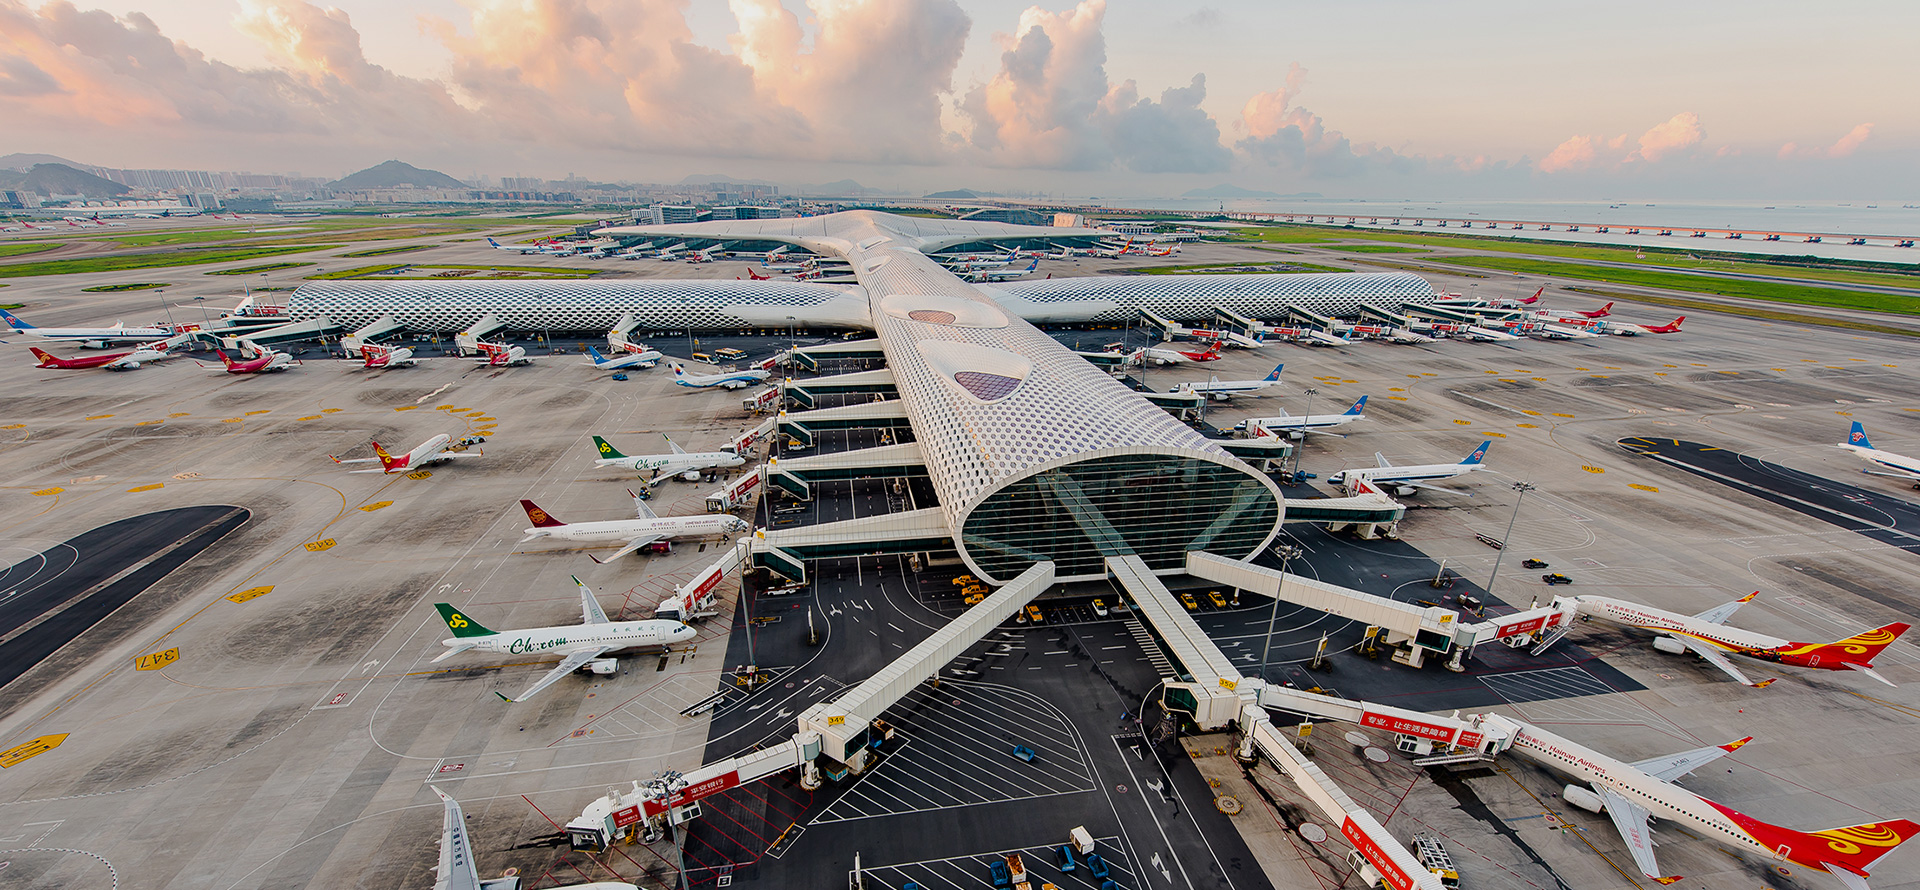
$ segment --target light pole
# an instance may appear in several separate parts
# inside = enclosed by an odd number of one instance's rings
[[[1300,554],[1299,548],[1291,545],[1283,545],[1284,549],[1279,550],[1282,561],[1282,579],[1271,606],[1270,614],[1261,663],[1261,679],[1266,681],[1273,633],[1277,617],[1278,604],[1281,600],[1291,559]]]
[[[1303,393],[1307,396],[1307,405],[1306,414],[1303,418],[1299,436],[1293,448],[1294,464],[1294,475],[1297,476],[1300,471],[1300,465],[1301,451],[1304,444],[1311,416],[1312,399],[1319,391],[1315,388],[1306,388]]]
[[[789,338],[790,342],[787,366],[787,375],[792,378],[797,370],[797,337],[796,328],[797,320],[795,316],[790,315],[786,317],[789,324]]]
[[[1493,567],[1486,589],[1490,596],[1493,592],[1493,585],[1498,573],[1504,553],[1510,543],[1512,531],[1525,493],[1535,490],[1536,486],[1529,482],[1513,482],[1511,488],[1519,493],[1506,530],[1501,540],[1501,547],[1496,556],[1496,561]]]

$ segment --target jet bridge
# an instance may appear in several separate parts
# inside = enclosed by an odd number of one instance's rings
[[[506,324],[494,314],[488,313],[477,320],[464,331],[455,334],[454,341],[460,355],[470,355],[479,351],[479,343],[487,336],[506,328]]]
[[[777,459],[769,462],[769,482],[803,500],[812,499],[812,482],[875,477],[927,476],[924,453],[917,441],[844,452],[795,458]]]
[[[243,339],[262,345],[273,345],[282,343],[311,340],[338,333],[343,327],[332,322],[325,316],[318,316],[309,320],[273,326],[263,330],[258,328],[235,332],[220,330],[211,332],[218,336],[222,347],[239,349],[239,341]]]
[[[869,393],[878,394],[891,398],[898,398],[898,391],[892,370],[879,369],[817,378],[802,381],[789,378],[781,384],[786,396],[804,408],[813,408],[818,404],[820,396],[856,393]]]
[[[1456,612],[1435,606],[1426,608],[1200,551],[1187,553],[1187,572],[1195,577],[1332,614],[1384,628],[1387,644],[1399,646],[1393,660],[1420,668],[1429,652],[1436,655],[1455,654],[1448,668],[1464,670],[1464,658],[1469,646],[1456,646],[1456,635],[1463,630]]]
[[[797,365],[804,366],[809,370],[818,371],[822,362],[847,360],[884,361],[886,357],[877,339],[861,339],[863,340],[832,342],[807,346],[793,350],[793,358]]]
[[[953,532],[942,508],[932,506],[921,509],[784,529],[767,529],[756,532],[751,540],[750,553],[753,564],[796,582],[807,580],[807,560],[842,557],[925,553],[954,550]]]
[[[1337,320],[1332,317],[1292,304],[1287,304],[1282,307],[1283,318],[1296,323],[1331,331],[1337,324]]]
[[[374,321],[340,340],[341,347],[351,351],[360,349],[364,345],[399,332],[406,327],[397,321],[389,314],[384,314]],[[261,342],[261,335],[249,338]]]
[[[1265,330],[1265,325],[1252,318],[1223,307],[1215,306],[1213,310],[1211,323],[1214,327],[1231,331],[1252,338]]]
[[[1358,312],[1362,317],[1401,327],[1407,327],[1410,323],[1410,319],[1405,313],[1399,312],[1382,307],[1376,304],[1361,302],[1358,307]]]
[[[1405,515],[1406,507],[1381,493],[1369,493],[1350,497],[1332,498],[1285,499],[1287,521],[1303,521],[1324,522],[1328,531],[1340,531],[1351,526],[1362,539],[1372,539],[1383,534],[1390,538],[1398,537],[1397,524]]]
[[[888,399],[875,402],[860,403],[833,408],[796,411],[782,411],[777,418],[777,431],[808,446],[816,444],[818,431],[833,429],[880,429],[894,431],[905,430],[910,433],[912,428],[902,402],[898,399]]]

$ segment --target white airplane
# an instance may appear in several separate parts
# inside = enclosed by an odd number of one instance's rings
[[[690,375],[678,361],[669,360],[669,364],[674,372],[676,384],[683,387],[700,388],[720,387],[727,389],[739,389],[764,381],[771,375],[768,370],[752,368],[705,375]]]
[[[1283,326],[1265,325],[1259,330],[1263,336],[1281,340],[1303,343],[1310,346],[1340,347],[1350,345],[1350,341],[1344,338],[1315,328],[1303,326]]]
[[[407,453],[396,457],[385,450],[377,441],[371,443],[377,457],[361,459],[343,459],[329,455],[336,464],[381,463],[381,470],[359,470],[351,472],[367,473],[378,472],[389,474],[414,471],[433,464],[464,458],[483,456],[481,452],[468,453],[466,449],[486,441],[485,436],[470,436],[457,440],[444,433],[435,435]]]
[[[517,245],[503,245],[490,237],[486,239],[492,249],[515,252],[521,255],[540,254],[548,252],[545,245],[541,244]]]
[[[1220,401],[1228,401],[1235,395],[1254,394],[1279,385],[1284,366],[1281,362],[1265,377],[1258,380],[1220,380],[1214,377],[1203,383],[1188,382],[1169,389],[1169,393],[1187,393],[1204,395],[1211,400]]]
[[[1871,470],[1862,470],[1864,474],[1904,479],[1914,483],[1915,489],[1920,489],[1920,460],[1877,449],[1872,446],[1861,422],[1855,420],[1852,424],[1848,441],[1835,445],[1848,450],[1871,463],[1890,469],[1896,472],[1879,472]]]
[[[1599,334],[1586,329],[1542,321],[1534,321],[1517,325],[1516,329],[1530,336],[1540,339],[1560,340],[1589,339],[1598,338]]]
[[[1655,859],[1649,822],[1652,817],[1667,819],[1727,846],[1832,875],[1849,890],[1869,890],[1869,870],[1907,840],[1920,833],[1920,824],[1907,820],[1889,820],[1808,832],[1764,822],[1671,784],[1675,780],[1742,747],[1748,739],[1629,764],[1556,735],[1495,714],[1482,715],[1483,723],[1508,729],[1514,741],[1510,749],[1579,780],[1587,786],[1567,785],[1562,796],[1570,803],[1593,812],[1605,811],[1626,843],[1637,866],[1647,877],[1664,886],[1681,878],[1661,874]]]
[[[1116,258],[1128,255],[1132,251],[1133,239],[1129,238],[1124,244],[1118,247],[1105,246],[1091,249],[1087,252],[1091,256],[1106,258]]]
[[[678,253],[686,249],[686,243],[682,242],[662,249],[656,255],[661,261],[670,261],[676,259]]]
[[[1037,269],[1039,261],[1036,257],[1025,269],[991,269],[971,272],[966,276],[969,281],[991,283],[1012,280],[1024,277],[1034,273]]]
[[[653,350],[644,350],[634,353],[618,354],[612,357],[602,356],[593,346],[588,346],[589,363],[599,369],[614,371],[632,368],[653,368],[664,355]]]
[[[359,348],[363,361],[357,370],[374,370],[416,366],[421,359],[416,358],[409,347],[392,347],[374,344],[362,344]]]
[[[1837,671],[1857,671],[1890,686],[1896,685],[1872,669],[1872,659],[1911,627],[1906,623],[1893,623],[1831,643],[1801,643],[1725,626],[1724,622],[1743,605],[1757,597],[1759,591],[1692,616],[1688,616],[1638,604],[1597,596],[1570,596],[1580,615],[1657,632],[1654,648],[1673,654],[1690,651],[1744,685],[1762,688],[1775,681],[1771,679],[1754,682],[1724,656],[1730,654],[1781,664]]]
[[[1390,489],[1397,495],[1408,496],[1423,488],[1452,493],[1461,493],[1448,488],[1421,484],[1428,480],[1455,478],[1480,469],[1491,441],[1482,442],[1472,453],[1459,463],[1394,467],[1382,454],[1376,453],[1377,467],[1347,469],[1327,477],[1330,483],[1345,488],[1355,480],[1364,479],[1377,488]]]
[[[1364,411],[1368,396],[1363,395],[1348,409],[1340,414],[1295,416],[1287,414],[1283,408],[1281,415],[1276,417],[1251,418],[1235,425],[1236,430],[1250,431],[1257,436],[1264,435],[1271,436],[1283,434],[1292,439],[1302,439],[1307,433],[1316,433],[1352,422],[1365,419]]]
[[[1383,339],[1393,343],[1410,344],[1422,344],[1434,342],[1434,338],[1413,331],[1406,327],[1388,324],[1356,324],[1343,322],[1335,325],[1334,333],[1344,338]]]
[[[137,343],[169,338],[176,333],[172,330],[161,327],[128,328],[117,322],[113,326],[104,328],[41,328],[28,323],[4,309],[0,309],[0,319],[4,319],[17,334],[52,340],[79,340],[82,346],[90,348],[103,348],[116,343]]]
[[[492,343],[482,341],[475,344],[483,356],[476,361],[494,367],[504,367],[529,365],[533,362],[523,347]]]
[[[593,436],[596,449],[600,456],[594,463],[597,468],[609,467],[639,471],[653,471],[653,476],[646,480],[650,484],[664,477],[687,473],[695,474],[695,478],[688,481],[698,481],[699,470],[739,467],[744,463],[744,458],[732,451],[689,453],[667,437],[672,453],[629,456],[622,453],[600,436]]]
[[[518,876],[482,881],[479,877],[469,833],[465,826],[465,817],[459,802],[436,787],[429,786],[443,803],[443,827],[440,844],[439,863],[435,866],[436,880],[432,890],[519,890]],[[640,890],[637,886],[629,883],[614,881],[564,885],[555,890]]]
[[[656,618],[618,622],[610,621],[589,587],[575,578],[581,596],[582,624],[494,632],[444,602],[434,605],[455,637],[442,641],[449,649],[431,661],[437,663],[470,650],[506,655],[561,654],[564,659],[519,696],[512,698],[495,693],[508,702],[524,701],[574,671],[584,668],[601,675],[613,675],[618,663],[608,654],[637,648],[666,647],[695,638],[698,630],[682,622]]]
[[[682,537],[710,537],[750,530],[752,526],[746,520],[727,514],[706,514],[684,517],[659,517],[644,500],[630,491],[635,505],[636,519],[562,523],[529,500],[519,501],[534,526],[527,529],[521,543],[544,537],[588,543],[624,542],[623,547],[606,560],[591,557],[597,562],[612,562],[654,543]]]

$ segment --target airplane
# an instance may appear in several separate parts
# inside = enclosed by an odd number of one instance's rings
[[[1352,422],[1366,419],[1364,411],[1368,396],[1363,395],[1348,409],[1340,414],[1295,416],[1289,415],[1283,409],[1279,417],[1251,418],[1236,425],[1234,429],[1250,431],[1256,436],[1284,434],[1290,438],[1298,440],[1308,433],[1316,433]]]
[[[1872,669],[1871,660],[1911,627],[1905,623],[1892,623],[1833,643],[1821,644],[1800,643],[1728,627],[1724,623],[1735,611],[1758,596],[1757,592],[1691,616],[1598,596],[1583,595],[1568,598],[1578,605],[1580,614],[1656,632],[1655,648],[1675,655],[1689,650],[1742,684],[1762,688],[1774,680],[1752,681],[1723,656],[1732,653],[1758,660],[1818,669],[1858,671],[1890,686],[1896,685]]]
[[[590,358],[588,363],[602,370],[612,371],[633,368],[653,368],[663,355],[656,351],[648,350],[609,357],[602,356],[594,347],[588,345],[587,350]]]
[[[1423,488],[1452,493],[1462,493],[1445,487],[1424,485],[1423,481],[1458,477],[1482,468],[1484,458],[1492,442],[1488,440],[1482,442],[1472,453],[1458,463],[1394,467],[1382,454],[1376,453],[1377,467],[1348,469],[1328,476],[1328,483],[1347,488],[1354,480],[1365,479],[1376,487],[1392,489],[1394,494],[1408,496]]]
[[[1338,335],[1350,339],[1356,336],[1366,339],[1384,339],[1394,343],[1411,344],[1421,344],[1434,342],[1434,338],[1420,334],[1396,325],[1382,324],[1360,324],[1338,323],[1333,331]]]
[[[1350,340],[1315,328],[1300,326],[1277,326],[1267,325],[1260,330],[1264,336],[1315,346],[1339,347],[1350,345]]]
[[[1920,833],[1920,822],[1889,820],[1808,832],[1767,823],[1674,785],[1672,781],[1747,744],[1749,738],[1629,764],[1548,732],[1494,714],[1480,715],[1485,724],[1511,729],[1512,750],[1579,780],[1588,786],[1567,785],[1561,794],[1568,802],[1592,812],[1605,811],[1625,841],[1638,868],[1661,886],[1681,879],[1659,873],[1648,823],[1653,816],[1675,822],[1734,849],[1760,853],[1772,859],[1831,874],[1850,890],[1868,890],[1869,870],[1901,844]]]
[[[509,703],[524,701],[574,671],[584,668],[598,675],[612,675],[617,669],[617,661],[607,656],[611,652],[640,648],[662,647],[668,649],[674,644],[693,639],[698,631],[691,626],[675,620],[654,618],[617,622],[611,621],[588,586],[574,578],[581,596],[582,620],[580,625],[544,627],[495,632],[473,620],[446,602],[434,605],[455,637],[441,641],[449,649],[429,662],[434,664],[470,650],[506,655],[559,654],[564,659],[528,689],[513,699],[495,692]]]
[[[480,363],[495,367],[504,367],[530,365],[533,361],[526,353],[524,347],[492,343],[482,341],[475,344],[477,349],[482,353],[482,357],[476,360]]]
[[[226,372],[230,374],[246,374],[283,371],[292,366],[294,361],[291,355],[268,349],[261,349],[255,358],[236,361],[223,350],[215,350],[223,362]]]
[[[1642,325],[1643,330],[1649,333],[1675,333],[1680,332],[1681,324],[1684,320],[1685,316],[1680,316],[1670,323],[1666,325],[1656,326],[1648,326]]]
[[[485,436],[469,436],[456,441],[446,434],[437,434],[405,454],[395,457],[384,449],[377,441],[371,444],[377,457],[362,459],[343,459],[329,455],[337,464],[370,463],[378,461],[381,465],[381,470],[359,470],[351,472],[366,473],[378,472],[387,474],[410,472],[432,464],[444,462],[459,458],[483,456],[480,452],[467,453],[466,448],[485,442]]]
[[[1877,449],[1872,446],[1861,422],[1853,421],[1847,441],[1834,446],[1843,448],[1870,462],[1896,471],[1890,473],[1862,470],[1864,474],[1912,480],[1916,489],[1920,489],[1920,460]]]
[[[1560,325],[1597,334],[1603,333],[1619,336],[1632,336],[1650,332],[1645,327],[1613,319],[1604,319],[1588,317],[1566,317],[1550,311],[1543,310],[1535,317],[1550,325]],[[1576,312],[1576,316],[1585,314]]]
[[[1611,309],[1615,304],[1611,300],[1598,310],[1590,311],[1573,310],[1574,314],[1591,319],[1595,319],[1605,317],[1611,315]]]
[[[596,468],[610,467],[638,471],[653,470],[653,476],[647,480],[649,484],[663,477],[709,469],[738,467],[745,463],[744,458],[732,451],[696,453],[688,452],[667,437],[672,452],[667,454],[641,455],[629,456],[622,453],[600,436],[593,436],[595,447],[600,456],[595,462]]]
[[[969,273],[968,279],[977,282],[997,282],[1011,280],[1027,276],[1035,272],[1040,259],[1035,258],[1026,269],[1002,269],[986,270]]]
[[[435,866],[436,882],[431,890],[519,890],[518,876],[481,881],[474,859],[471,839],[465,824],[465,817],[459,802],[437,787],[429,786],[443,803],[443,826],[439,850],[439,864]],[[635,884],[616,881],[603,881],[565,885],[555,890],[640,890]]]
[[[1540,321],[1517,325],[1516,330],[1524,331],[1527,335],[1542,339],[1563,340],[1598,338],[1599,334],[1583,329]]]
[[[4,309],[0,309],[0,319],[4,319],[18,334],[54,340],[81,340],[81,346],[89,348],[104,348],[115,343],[135,343],[164,339],[176,334],[173,330],[161,327],[128,328],[117,322],[110,328],[42,328],[30,324]]]
[[[686,249],[687,245],[683,242],[662,249],[656,255],[661,261],[670,261],[676,259],[676,255],[680,252]]]
[[[1280,363],[1265,377],[1258,380],[1234,380],[1222,381],[1214,377],[1205,383],[1184,383],[1169,389],[1169,393],[1185,392],[1205,395],[1210,399],[1218,401],[1229,401],[1234,394],[1253,394],[1278,385],[1284,368],[1284,363]]]
[[[391,347],[372,344],[364,344],[360,347],[363,363],[359,369],[386,369],[400,367],[415,367],[420,360],[415,358],[411,349],[404,347]]]
[[[669,364],[674,372],[676,385],[693,388],[707,388],[716,386],[727,389],[737,389],[765,381],[770,375],[769,371],[761,369],[748,369],[705,375],[689,375],[678,361],[669,360]]]
[[[1474,324],[1453,322],[1414,321],[1409,327],[1416,332],[1455,337],[1482,342],[1507,342],[1522,339],[1517,335]]]
[[[747,520],[727,514],[706,514],[684,517],[659,517],[644,500],[630,490],[636,512],[636,519],[562,523],[529,500],[522,499],[520,503],[534,527],[526,529],[521,543],[544,537],[589,543],[624,542],[623,546],[605,561],[591,556],[596,562],[612,562],[654,543],[682,537],[709,537],[752,530]]]
[[[486,240],[493,249],[507,251],[514,251],[521,255],[542,254],[547,252],[545,244],[517,245],[502,245],[493,238],[489,237]]]
[[[144,364],[172,357],[164,349],[140,348],[125,352],[75,358],[59,358],[36,347],[29,347],[30,351],[39,359],[38,368],[68,370],[98,368],[113,370],[133,370]]]

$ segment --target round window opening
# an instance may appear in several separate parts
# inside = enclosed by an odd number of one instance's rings
[[[957,320],[953,313],[941,310],[921,309],[908,311],[907,317],[915,321],[934,324],[951,325]]]
[[[1020,378],[976,371],[960,371],[953,374],[953,380],[981,401],[994,401],[1007,395],[1022,382]]]

